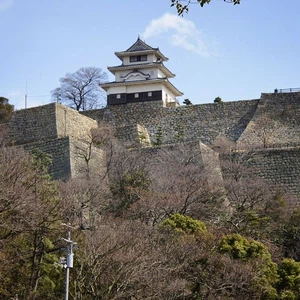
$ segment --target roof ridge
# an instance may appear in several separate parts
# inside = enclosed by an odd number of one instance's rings
[[[139,36],[135,43],[128,48],[125,52],[141,51],[144,50],[158,50],[158,48],[154,48],[149,45],[145,42],[140,39],[140,37]]]

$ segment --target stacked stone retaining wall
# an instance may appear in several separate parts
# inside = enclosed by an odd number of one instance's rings
[[[100,149],[92,145],[91,141],[85,140],[79,140],[74,138],[70,138],[70,154],[71,176],[73,178],[85,178],[85,179],[93,177],[93,178],[97,177],[99,180],[105,176],[106,172],[106,160],[105,153]]]
[[[60,104],[56,104],[55,107],[56,119],[57,135],[58,137],[69,136],[74,137],[80,139],[91,139],[91,130],[98,127],[97,123],[95,120],[85,116],[81,114],[77,111]]]
[[[203,156],[206,167],[214,154],[204,144],[211,145],[218,140],[233,142],[237,141],[241,146],[263,148],[267,149],[256,149],[251,165],[255,173],[277,184],[283,184],[294,194],[300,195],[299,173],[300,169],[300,151],[298,146],[300,142],[300,93],[277,94],[263,94],[260,100],[252,100],[163,108],[159,102],[135,103],[123,105],[109,106],[105,109],[89,111],[80,113],[57,103],[52,103],[48,105],[17,111],[8,125],[10,138],[17,145],[23,145],[26,150],[37,148],[52,155],[53,163],[49,170],[53,179],[84,176],[86,169],[86,164],[84,154],[91,144],[92,136],[91,132],[94,128],[105,126],[114,128],[116,135],[129,148],[135,147],[139,144],[148,147],[157,143],[159,137],[162,145],[172,144],[177,145],[185,143],[186,147],[192,147],[193,143],[201,142],[198,146]],[[105,160],[103,152],[99,149],[91,146],[93,158],[89,161],[89,165],[93,172],[102,172],[105,168]],[[287,145],[293,148],[273,149],[275,145]]]
[[[300,201],[300,147],[296,147],[292,148],[268,149],[257,149],[249,151],[241,151],[228,153],[223,153],[221,156],[222,160],[227,161],[233,161],[243,167],[245,174],[249,173],[253,176],[257,176],[265,179],[276,188],[284,192],[288,192],[296,197],[297,195]],[[228,171],[229,169],[227,164],[225,164],[225,169],[223,169],[223,177],[229,176]]]
[[[55,102],[47,105],[20,110],[15,112],[9,124],[9,134],[12,142],[17,145],[29,143],[44,140],[57,139],[56,117]]]
[[[125,105],[111,106],[103,110],[83,112],[85,115],[95,119],[100,123],[108,123],[116,127],[127,126],[132,126],[139,124],[147,130],[152,143],[155,142],[158,132],[162,131],[162,142],[165,144],[175,143],[181,141],[187,141],[200,140],[207,144],[212,144],[218,135],[223,135],[232,140],[237,140],[244,130],[251,119],[257,107],[258,100],[243,101],[220,103],[215,103],[199,105],[182,106],[174,108],[167,108],[159,106],[155,103],[134,103]]]
[[[97,127],[97,121],[82,115],[77,111],[57,103],[49,103],[51,104],[20,110],[15,112],[9,124],[9,133],[13,142],[18,145],[44,140],[50,140],[63,137],[70,136],[78,138],[87,138],[90,134],[90,130]]]
[[[52,162],[48,169],[49,174],[53,180],[65,178],[71,178],[70,150],[70,140],[68,136],[64,138],[58,139],[45,141],[41,141],[32,143],[28,143],[22,146],[26,151],[32,151],[38,149],[50,155]]]
[[[86,167],[85,158],[82,151],[80,156],[77,150],[87,151],[92,140],[92,130],[97,127],[97,122],[93,119],[82,115],[78,112],[65,106],[56,103],[52,103],[47,105],[16,111],[8,126],[11,143],[22,146],[25,150],[30,151],[38,149],[50,155],[52,159],[52,163],[49,167],[49,173],[54,180],[64,178],[85,176],[86,172]],[[96,169],[103,170],[103,161],[105,161],[102,151],[92,146],[89,161],[91,172],[96,173]]]
[[[294,148],[292,149],[273,149],[256,151],[249,163],[250,168],[252,169],[254,173],[268,180],[272,183],[280,186],[292,193],[300,197],[300,148]]]
[[[292,144],[300,144],[300,93],[297,92],[293,93],[280,93],[262,94],[262,96],[257,109],[252,119],[237,142],[242,145],[246,145],[270,147],[275,144],[281,144],[285,145]]]

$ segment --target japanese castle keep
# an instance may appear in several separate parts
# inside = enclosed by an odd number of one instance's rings
[[[108,105],[114,105],[138,102],[155,101],[162,101],[165,107],[177,106],[178,104],[176,97],[183,95],[168,79],[176,76],[165,67],[164,62],[168,61],[168,58],[163,55],[158,48],[153,48],[148,45],[139,38],[134,44],[125,51],[115,52],[115,55],[121,60],[122,64],[117,66],[108,67],[108,69],[115,77],[115,81],[103,84],[100,86],[108,93],[107,100]]]
[[[175,76],[164,64],[169,59],[157,48],[152,48],[139,38],[128,50],[114,53],[121,61],[120,65],[107,68],[115,77],[115,81],[100,85],[107,93],[107,106],[102,109],[79,112],[57,103],[16,111],[7,127],[12,144],[21,146],[27,150],[38,148],[52,155],[52,164],[49,171],[53,179],[84,176],[85,169],[84,154],[85,149],[91,149],[90,168],[98,171],[105,168],[105,154],[102,148],[97,145],[89,147],[93,129],[113,128],[116,136],[128,149],[166,147],[171,145],[174,149],[179,145],[197,151],[204,167],[208,158],[214,157],[215,161],[219,161],[219,140],[224,141],[231,147],[238,147],[239,151],[247,151],[251,148],[251,157],[250,166],[254,173],[277,185],[282,187],[294,195],[300,197],[300,92],[292,92],[262,93],[259,99],[215,103],[209,98],[207,104],[180,106],[176,98],[183,94],[169,81]]]

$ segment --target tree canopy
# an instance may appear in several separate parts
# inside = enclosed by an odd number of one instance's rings
[[[61,238],[65,235],[62,223],[72,225],[72,238],[78,245],[74,250],[74,267],[70,271],[69,299],[132,299],[179,299],[276,300],[300,299],[299,226],[300,215],[299,208],[292,208],[295,199],[284,198],[284,193],[275,193],[275,187],[260,180],[245,163],[251,161],[252,152],[244,153],[231,149],[229,153],[221,155],[224,178],[222,185],[216,177],[207,178],[207,172],[199,172],[201,153],[181,144],[177,148],[157,147],[154,155],[140,148],[128,150],[115,136],[115,131],[105,124],[101,129],[93,131],[88,144],[106,152],[105,174],[98,172],[56,183],[51,182],[47,170],[52,161],[49,155],[37,148],[29,154],[14,146],[0,145],[0,282],[0,299],[62,299],[64,292],[64,270],[59,262],[67,250]],[[75,145],[73,154],[77,162],[84,160],[89,164],[88,157],[97,149],[91,146],[86,150]]]
[[[7,98],[3,97],[0,96],[0,123],[7,123],[10,119],[12,116],[14,110],[14,106],[10,104],[9,105],[9,101]]]
[[[99,84],[107,79],[107,74],[103,72],[101,68],[91,67],[83,67],[73,73],[67,73],[64,77],[60,78],[61,86],[51,91],[53,101],[64,103],[77,110],[85,110],[92,109],[96,108],[100,106],[101,99],[103,96],[103,91],[100,89]]]

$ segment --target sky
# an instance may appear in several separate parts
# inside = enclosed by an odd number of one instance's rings
[[[211,0],[211,4],[202,8],[196,4],[191,4],[189,12],[182,17],[177,16],[175,8],[170,7],[171,0],[0,0],[0,36],[1,40],[0,61],[0,96],[7,97],[17,110],[25,107],[25,94],[27,85],[28,107],[51,103],[50,91],[59,86],[59,79],[69,72],[74,72],[83,67],[98,67],[107,72],[111,82],[115,77],[107,70],[107,66],[119,65],[120,61],[113,52],[126,50],[134,43],[139,35],[148,44],[153,47],[159,47],[161,52],[170,59],[164,65],[177,76],[170,81],[185,95],[179,98],[180,102],[187,98],[194,104],[211,103],[218,95],[224,101],[256,99],[264,92],[272,92],[276,88],[300,88],[300,0],[242,0],[240,5],[232,5],[219,0]]]

